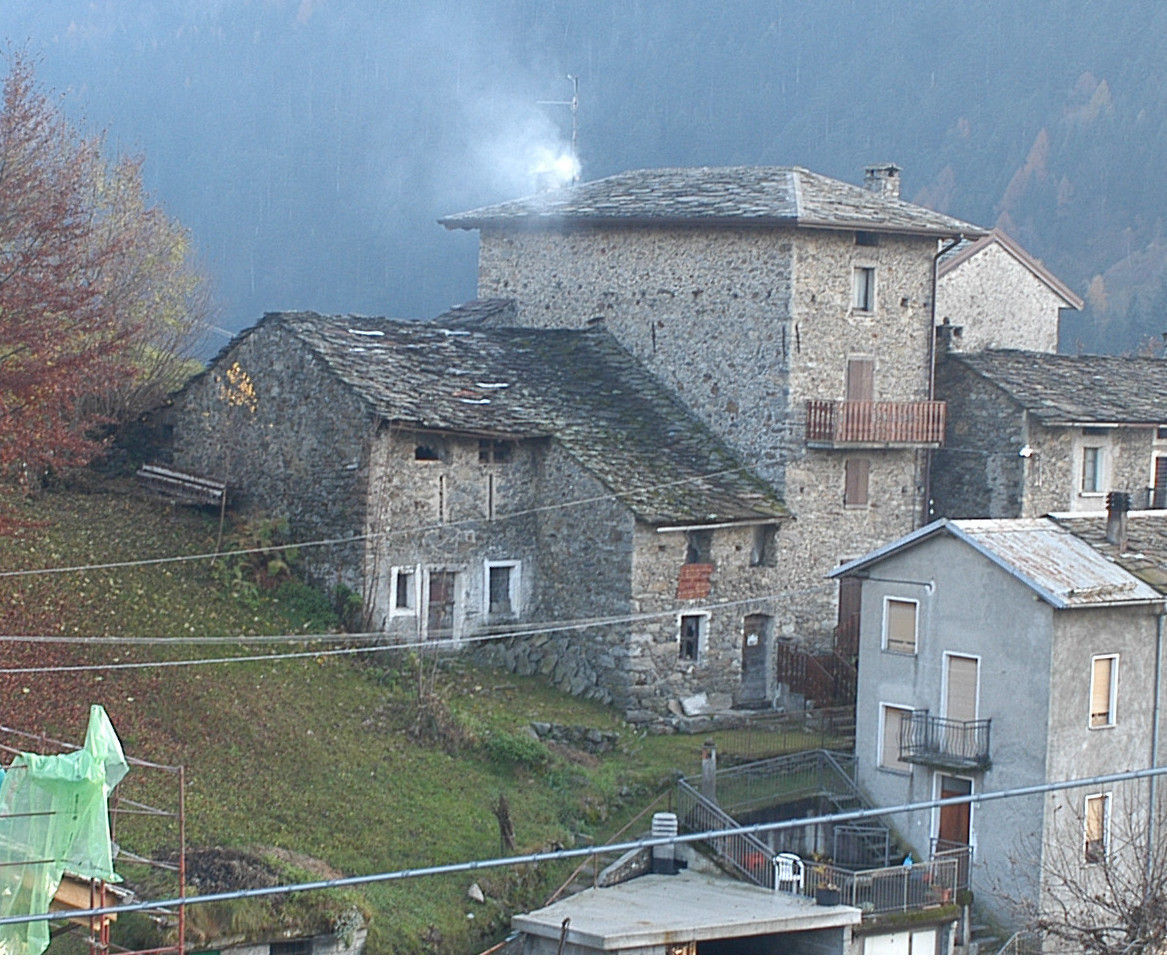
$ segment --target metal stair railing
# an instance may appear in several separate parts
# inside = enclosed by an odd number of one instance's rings
[[[751,833],[741,833],[707,841],[717,857],[730,871],[766,889],[774,890],[776,881],[774,859],[777,853]],[[683,780],[679,779],[677,785],[677,814],[679,822],[687,829],[697,832],[741,827],[739,823]]]

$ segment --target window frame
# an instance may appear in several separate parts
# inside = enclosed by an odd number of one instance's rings
[[[710,612],[701,610],[688,610],[678,613],[676,627],[677,653],[678,661],[686,663],[701,663],[707,647],[710,621]],[[696,649],[693,656],[685,656],[685,640],[682,631],[684,621],[690,618],[697,619],[698,627],[696,639]]]
[[[1117,653],[1092,655],[1088,694],[1088,729],[1097,730],[1114,728],[1117,724],[1117,689],[1120,655]],[[1095,723],[1094,700],[1095,679],[1097,664],[1101,660],[1107,660],[1111,662],[1109,679],[1108,702],[1108,709],[1105,723]]]
[[[482,607],[484,615],[491,621],[512,620],[520,616],[521,606],[521,592],[522,562],[518,560],[484,560],[483,565],[483,600]],[[492,571],[496,569],[506,569],[510,571],[507,587],[508,599],[510,609],[506,611],[497,611],[492,609],[491,598],[491,585]]]
[[[390,617],[418,617],[421,607],[421,571],[418,565],[392,566],[390,572],[390,597],[389,611]],[[402,607],[398,605],[399,583],[402,576],[413,577],[412,586],[408,591],[412,606]]]
[[[843,507],[850,509],[864,509],[870,507],[870,489],[871,457],[848,457],[844,460],[843,483]],[[853,477],[855,481],[856,492],[862,499],[849,499]]]
[[[1112,791],[1085,795],[1083,806],[1083,860],[1086,865],[1103,864],[1109,857],[1112,803]],[[1092,801],[1102,801],[1101,837],[1092,838],[1090,834],[1090,807]],[[1091,844],[1099,844],[1102,849],[1091,851]]]
[[[1079,493],[1083,496],[1100,496],[1104,491],[1105,484],[1104,459],[1105,455],[1103,446],[1083,445],[1081,449],[1081,467],[1079,479]],[[1087,461],[1089,453],[1093,453],[1093,469],[1090,479],[1092,486],[1087,487]]]
[[[884,762],[884,750],[886,742],[888,712],[892,710],[899,711],[903,714],[909,716],[916,711],[915,707],[907,705],[880,701],[879,706],[879,727],[877,732],[876,751],[876,765],[879,770],[899,776],[910,776],[912,772],[912,764],[907,761],[899,761],[898,756],[899,735],[896,731],[896,756],[890,765]]]
[[[751,539],[750,567],[773,567],[777,565],[778,559],[778,535],[779,525],[775,523],[759,523],[752,528]]]
[[[881,649],[885,652],[902,656],[917,656],[919,652],[920,614],[920,603],[918,599],[886,595],[883,597],[882,614]],[[911,604],[914,609],[914,630],[911,650],[897,648],[889,645],[890,642],[900,643],[904,641],[892,641],[889,637],[889,626],[891,603],[898,603]]]
[[[851,311],[866,314],[875,312],[877,300],[877,289],[876,266],[867,264],[853,264],[852,273],[851,298]]]

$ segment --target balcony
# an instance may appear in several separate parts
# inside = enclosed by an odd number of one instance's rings
[[[913,712],[902,719],[899,735],[899,760],[951,771],[970,771],[987,769],[991,765],[990,752],[990,719],[964,721],[932,716],[927,710]]]
[[[807,446],[830,449],[848,448],[939,447],[944,441],[946,406],[945,401],[918,401],[896,402],[812,400],[807,402]]]

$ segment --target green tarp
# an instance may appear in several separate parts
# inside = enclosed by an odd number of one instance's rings
[[[82,878],[116,882],[121,879],[113,870],[107,799],[128,770],[121,744],[103,707],[93,704],[83,748],[71,753],[48,756],[25,752],[15,759],[0,783],[0,917],[47,913],[65,870]],[[42,954],[50,941],[47,921],[28,923],[0,924],[0,954]]]

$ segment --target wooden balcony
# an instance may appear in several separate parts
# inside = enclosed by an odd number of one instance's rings
[[[944,441],[946,406],[945,401],[914,401],[900,402],[811,400],[807,402],[807,446],[819,448],[879,448],[940,446]]]
[[[933,716],[926,710],[913,712],[902,718],[899,734],[899,760],[954,772],[986,769],[991,765],[990,748],[990,719],[982,719],[965,721]]]

